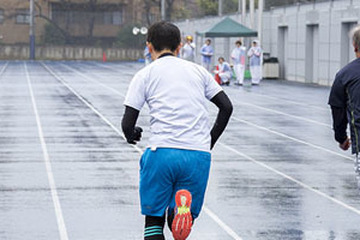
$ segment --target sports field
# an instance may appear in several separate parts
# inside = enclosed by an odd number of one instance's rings
[[[142,240],[144,222],[139,210],[138,183],[138,161],[149,137],[149,116],[147,107],[142,110],[138,123],[144,130],[143,139],[136,147],[126,143],[119,128],[124,109],[123,103],[128,85],[134,73],[143,66],[138,63],[61,62],[45,62],[1,61],[0,66],[0,239],[21,240],[93,240]],[[203,210],[190,236],[189,240],[262,240],[305,239],[309,240],[360,239],[360,195],[357,189],[353,169],[353,158],[350,153],[341,151],[333,139],[330,111],[326,103],[330,88],[273,80],[264,80],[260,86],[235,86],[223,87],[234,104],[234,113],[227,129],[214,149],[209,185]],[[209,103],[212,121],[216,118],[217,109]],[[167,239],[171,239],[169,231],[165,230]]]

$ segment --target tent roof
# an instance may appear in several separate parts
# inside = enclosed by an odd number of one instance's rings
[[[197,32],[197,34],[202,36],[205,37],[255,37],[257,36],[257,32],[250,29],[235,21],[228,17],[216,24],[208,30],[203,32]]]

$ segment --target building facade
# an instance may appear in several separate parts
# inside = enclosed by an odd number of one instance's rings
[[[40,42],[45,30],[45,26],[50,24],[55,25],[65,33],[74,38],[86,38],[90,37],[97,38],[114,38],[122,27],[126,24],[133,22],[133,1],[127,0],[73,0],[69,1],[55,0],[36,0],[36,11],[35,15],[36,33],[36,42]],[[0,41],[4,44],[24,44],[29,42],[29,23],[30,17],[29,12],[29,0],[2,0],[0,3]]]

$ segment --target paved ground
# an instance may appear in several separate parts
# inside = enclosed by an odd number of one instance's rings
[[[0,239],[73,240],[142,239],[143,219],[139,212],[138,183],[138,160],[148,138],[148,109],[144,109],[139,120],[139,125],[145,128],[144,140],[135,148],[124,141],[119,130],[123,108],[122,103],[131,77],[142,66],[135,63],[55,62],[4,62],[0,63]],[[333,139],[329,110],[326,104],[329,88],[269,80],[258,87],[247,86],[242,87],[232,86],[224,88],[233,101],[235,109],[230,125],[213,152],[212,170],[204,208],[189,239],[198,240],[258,239],[262,240],[297,239],[321,240],[326,239],[360,239],[360,196],[356,188],[351,153],[339,150]],[[213,120],[217,109],[210,105]]]

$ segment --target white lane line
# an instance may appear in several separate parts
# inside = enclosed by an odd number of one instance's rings
[[[0,76],[4,73],[7,67],[9,62],[6,62],[6,63],[3,67],[0,72]]]
[[[24,62],[25,71],[29,89],[34,112],[37,124],[39,136],[43,153],[47,174],[51,193],[53,201],[56,216],[60,238],[62,240],[68,240],[68,236],[66,227],[62,212],[61,206],[57,191],[54,177],[50,160],[48,152],[46,143],[44,137],[42,127],[34,94],[30,77],[26,63]]]
[[[203,206],[203,208],[204,212],[212,218],[218,225],[234,239],[237,240],[241,240],[243,239],[239,236],[226,224],[214,213],[208,208],[205,206]]]
[[[236,121],[244,123],[251,126],[271,133],[282,137],[311,147],[317,149],[321,150],[334,155],[339,156],[346,159],[353,161],[353,158],[328,149],[320,146],[318,145],[312,144],[303,140],[298,139],[282,133],[272,130],[268,128],[264,127],[258,125],[242,119],[236,117],[232,117],[232,119],[236,120]]]
[[[59,76],[49,67],[45,64],[46,63],[41,62],[42,66],[52,75],[61,83],[67,88],[80,100],[87,106],[107,124],[120,136],[126,141],[126,139],[122,132],[118,129],[102,114],[87,100],[78,93],[64,80]],[[135,148],[141,155],[142,153],[142,151],[139,147],[135,145],[132,146]]]
[[[330,110],[324,107],[321,107],[309,104],[296,101],[295,101],[288,99],[281,98],[269,95],[266,95],[258,93],[252,91],[251,94],[257,95],[262,97],[274,100],[277,100],[277,102],[287,102],[296,105],[303,106],[307,108],[313,108],[319,110],[325,111],[329,111]]]
[[[312,123],[319,125],[324,126],[331,129],[332,127],[331,125],[307,118],[286,113],[272,109],[253,104],[252,104],[248,102],[239,101],[235,100],[237,104],[245,105],[260,109],[268,112],[272,112],[278,114],[296,119],[302,121],[304,121]],[[101,85],[105,88],[111,91],[116,93],[121,96],[125,96],[123,94],[116,90],[98,81],[92,79],[86,75],[82,73],[73,67],[68,66],[64,64],[61,64],[65,67],[77,73],[87,79],[93,82],[95,82]],[[96,66],[98,66],[113,70],[114,72],[114,69],[108,66],[104,65],[96,64]],[[301,105],[309,106],[310,105],[300,104]]]
[[[275,113],[281,115],[289,117],[302,121],[304,121],[312,123],[319,125],[324,126],[331,129],[332,128],[331,125],[323,123],[318,121],[303,117],[290,114],[272,109],[264,107],[246,102],[241,101],[241,102],[236,100],[235,102],[238,104],[248,106],[262,110],[269,112]]]
[[[104,84],[96,80],[89,77],[76,69],[72,67],[70,67],[64,64],[62,64],[64,67],[76,73],[86,79],[90,81],[100,85],[106,89],[112,92],[125,98],[125,95],[115,89]]]
[[[341,201],[322,192],[298,180],[280,171],[273,168],[268,165],[257,160],[231,147],[219,142],[219,146],[220,145],[231,151],[236,154],[252,162],[269,170],[275,173],[276,174],[281,176],[299,185],[304,188],[309,190],[333,202],[359,215],[360,215],[360,210],[357,209]]]
[[[336,152],[317,145],[295,138],[279,132],[260,126],[245,120],[232,116],[232,119],[252,126],[277,135],[288,139],[317,149],[348,159],[352,161],[354,159],[350,157]],[[75,72],[84,78],[88,80],[98,84],[112,92],[120,96],[125,97],[125,95],[111,87],[108,86],[98,81],[91,78],[80,72],[79,71],[65,65],[64,66],[71,70]]]
[[[299,120],[308,122],[320,125],[327,127],[331,129],[331,125],[326,124],[310,119],[285,113],[280,111],[275,110],[263,107],[253,104],[245,102],[241,102],[237,101],[235,102],[242,105],[245,105],[260,109],[261,110],[267,111],[286,116]],[[123,97],[125,97],[125,95],[118,91],[98,81],[93,79],[79,71],[73,67],[68,66],[64,64],[62,64],[64,67],[70,70],[75,72],[79,75],[88,80],[92,82],[94,82],[102,86],[110,91],[115,93]]]
[[[124,135],[107,119],[99,112],[89,103],[81,96],[70,86],[47,66],[46,64],[42,63],[41,63],[50,73],[66,87],[75,95],[85,104],[92,110],[106,123],[111,127],[114,131],[125,139]],[[241,240],[243,239],[239,236],[215,214],[212,212],[206,206],[202,206],[207,214],[227,233],[236,240]],[[130,145],[133,147],[141,154],[144,152],[140,148],[135,145]]]

